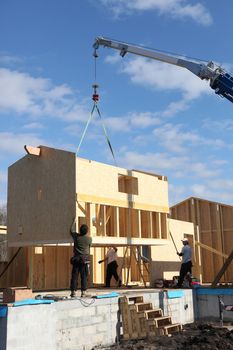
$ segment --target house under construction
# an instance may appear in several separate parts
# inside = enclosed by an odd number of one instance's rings
[[[191,244],[196,248],[193,240],[194,230],[193,223],[173,219],[169,218],[168,190],[167,177],[137,170],[128,170],[76,157],[75,153],[41,146],[32,150],[28,154],[9,167],[8,180],[8,215],[7,236],[9,249],[14,253],[20,246],[21,249],[5,277],[5,285],[27,285],[36,290],[69,288],[70,270],[69,258],[72,254],[70,227],[75,215],[79,225],[86,223],[92,236],[90,285],[103,285],[105,278],[105,267],[96,263],[105,256],[107,247],[114,245],[118,247],[119,263],[119,270],[124,284],[141,284],[153,286],[154,281],[159,278],[170,279],[179,274],[180,262],[173,243],[175,241],[179,250],[182,246],[181,240],[184,236],[190,238]],[[21,272],[14,275],[16,270]]]
[[[183,326],[196,320],[205,321],[219,320],[219,310],[225,311],[224,320],[232,323],[232,302],[233,288],[211,288],[201,287],[190,289],[161,288],[156,283],[158,279],[169,280],[178,275],[181,262],[176,253],[182,246],[181,239],[187,236],[193,249],[193,269],[195,276],[203,282],[211,281],[218,269],[223,265],[214,281],[227,282],[233,281],[232,270],[230,264],[233,259],[232,244],[232,207],[192,198],[173,206],[169,214],[168,195],[168,182],[166,177],[137,170],[129,170],[75,157],[73,153],[41,146],[36,148],[26,147],[28,154],[9,168],[8,187],[8,219],[7,234],[5,227],[0,227],[0,288],[3,288],[3,303],[0,303],[0,350],[23,349],[40,350],[46,348],[57,350],[82,349],[90,350],[97,345],[110,345],[121,340],[142,339],[149,336],[166,335],[181,331]],[[91,298],[71,298],[66,295],[69,288],[71,266],[69,262],[72,252],[72,242],[69,230],[75,216],[79,225],[84,223],[88,224],[92,241],[89,283],[92,293]],[[105,266],[97,262],[104,257],[108,246],[118,246],[118,272],[121,276],[123,287],[113,289],[113,294],[100,288],[105,282]],[[53,290],[53,294],[47,294],[49,290]],[[12,288],[26,286],[30,288]],[[142,286],[149,288],[136,288]]]

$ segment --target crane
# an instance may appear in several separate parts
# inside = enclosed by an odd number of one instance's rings
[[[203,80],[209,80],[210,86],[219,96],[227,98],[229,101],[233,102],[233,75],[212,61],[207,62],[198,60],[191,59],[177,55],[169,54],[162,52],[158,50],[150,49],[137,45],[127,43],[102,37],[96,37],[93,47],[94,47],[94,56],[97,57],[97,50],[100,46],[112,48],[120,51],[120,54],[123,58],[127,53],[131,53],[164,62],[177,66],[185,68]]]

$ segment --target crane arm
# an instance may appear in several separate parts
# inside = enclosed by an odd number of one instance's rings
[[[207,63],[201,62],[196,62],[195,60],[187,59],[183,57],[165,53],[156,50],[145,48],[141,46],[126,43],[119,41],[106,38],[102,37],[97,37],[95,41],[93,46],[95,50],[95,55],[97,49],[101,46],[112,48],[120,51],[120,55],[124,57],[126,53],[130,53],[142,56],[160,61],[187,69],[197,76],[201,79],[210,80],[210,87],[215,90],[215,93],[233,102],[233,76],[229,73],[228,73],[218,65],[211,61]]]

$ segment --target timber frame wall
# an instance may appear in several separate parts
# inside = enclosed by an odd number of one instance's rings
[[[72,250],[71,245],[70,228],[74,217],[78,218],[77,223],[78,227],[83,223],[87,224],[93,240],[92,259],[91,283],[104,283],[105,265],[96,263],[105,256],[107,246],[117,245],[121,262],[123,281],[129,274],[129,282],[140,280],[141,277],[137,269],[136,252],[139,247],[145,246],[149,247],[149,255],[152,246],[165,246],[169,244],[168,214],[169,214],[167,177],[136,170],[129,170],[89,160],[76,157],[74,153],[42,146],[37,154],[28,154],[9,167],[8,172],[8,219],[7,226],[9,247],[24,247],[21,253],[22,259],[26,259],[25,270],[27,284],[34,289],[50,289],[69,284],[70,269],[69,260]],[[145,281],[151,280],[148,273],[144,268],[143,272]],[[62,262],[66,261],[63,265],[65,271],[62,276]]]
[[[213,248],[222,253],[228,255],[232,252],[233,246],[233,206],[223,204],[202,199],[191,197],[175,205],[170,208],[171,216],[173,219],[184,220],[194,223],[195,231],[195,240]],[[202,248],[201,248],[201,261],[197,261],[201,272],[203,282],[209,283],[213,281],[226,259],[224,256],[218,255],[212,252]],[[233,282],[233,266],[231,264],[226,271],[220,282]]]
[[[165,244],[168,237],[167,218],[169,212],[168,197],[168,185],[166,177],[134,170],[128,170],[76,157],[74,153],[40,146],[40,155],[27,155],[8,168],[8,241],[10,246],[33,246],[41,244],[66,244],[71,242],[70,227],[74,217],[78,218],[78,225],[85,223],[89,226],[90,234],[93,238],[93,246],[103,246],[115,244],[120,246],[127,245],[156,245]]]

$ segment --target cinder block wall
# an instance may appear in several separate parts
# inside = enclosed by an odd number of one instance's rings
[[[90,350],[93,346],[100,345],[110,345],[115,343],[119,337],[120,333],[120,326],[118,297],[106,299],[86,299],[62,301],[48,305],[40,305],[16,307],[9,307],[7,318],[0,318],[0,350],[40,350],[44,349],[55,350]],[[192,307],[193,303],[192,296],[192,290],[185,290],[182,297],[174,298],[168,298],[166,292],[160,291],[153,291],[145,293],[138,293],[138,295],[143,295],[145,302],[150,300],[155,308],[161,307],[164,311],[164,315],[171,315],[173,322],[189,323],[193,322],[193,316]],[[188,307],[183,307],[188,303]]]
[[[233,305],[233,288],[217,288],[213,289],[209,288],[201,289],[196,289],[196,298],[194,299],[195,303],[195,319],[204,321],[208,321],[219,322],[220,318],[219,307],[218,296],[220,296],[225,305]],[[224,310],[223,313],[223,321],[232,323],[233,319],[233,312]]]

